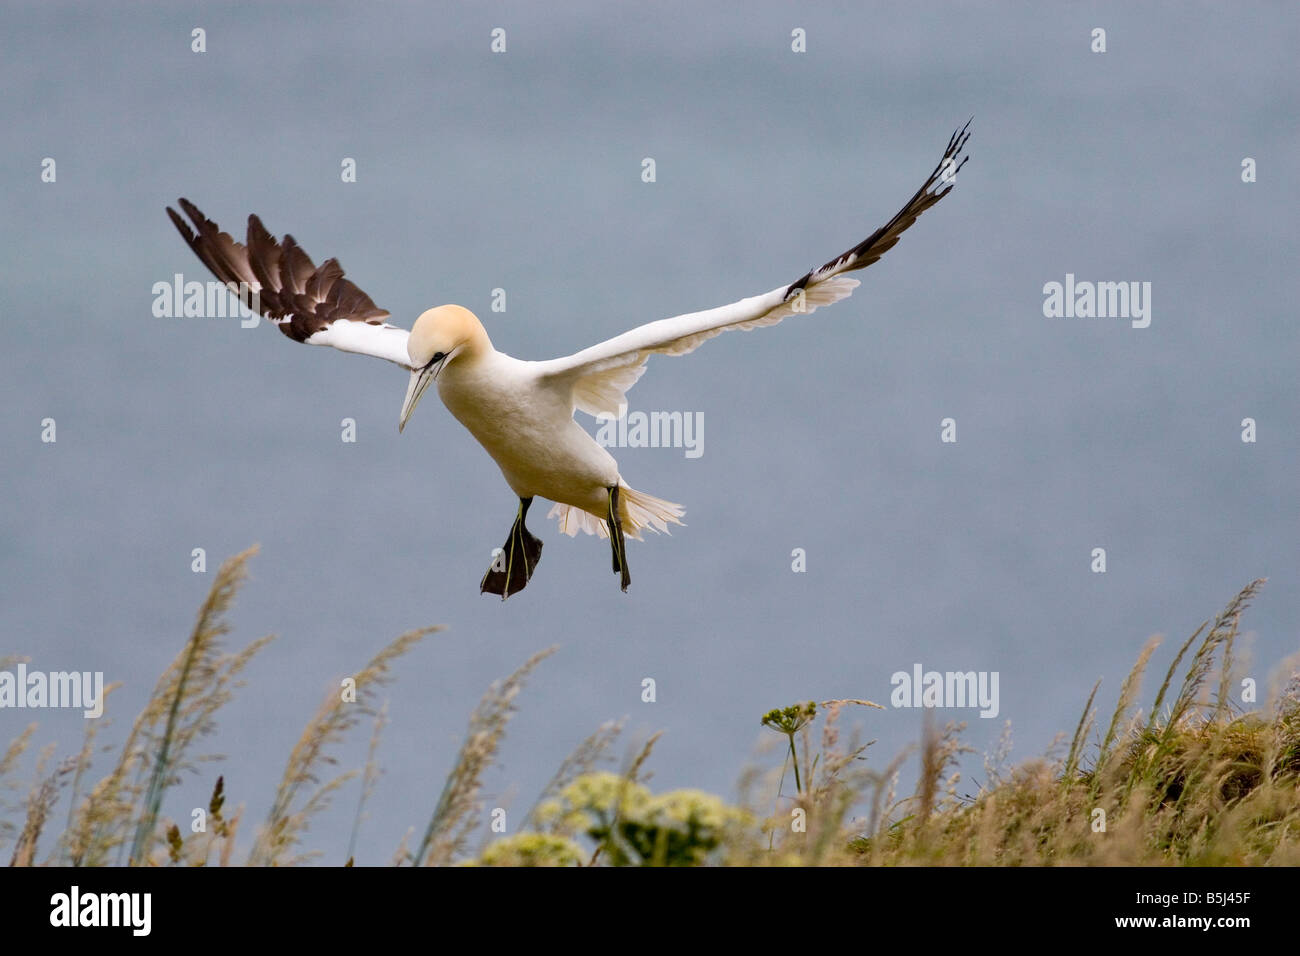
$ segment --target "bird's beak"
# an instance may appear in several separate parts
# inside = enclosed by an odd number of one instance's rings
[[[399,419],[399,433],[403,430],[406,423],[426,389],[434,379],[443,362],[439,362],[420,369],[416,369],[412,371]]]

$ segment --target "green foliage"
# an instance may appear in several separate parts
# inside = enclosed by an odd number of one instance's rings
[[[732,829],[753,823],[748,814],[703,791],[684,789],[653,795],[647,787],[610,772],[592,772],[576,779],[555,798],[539,806],[535,817],[554,832],[568,836],[583,834],[593,842],[607,864],[617,866],[694,866],[704,864]]]
[[[815,720],[817,707],[813,700],[802,704],[791,705],[783,709],[773,709],[763,716],[761,720],[762,724],[788,736],[792,736],[813,720]]]
[[[581,846],[571,839],[552,834],[527,831],[500,839],[490,845],[478,859],[467,864],[497,867],[557,867],[582,866],[585,857]]]

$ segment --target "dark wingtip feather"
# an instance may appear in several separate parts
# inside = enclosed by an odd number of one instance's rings
[[[178,202],[182,209],[194,224],[201,229],[203,223],[208,222],[203,213],[191,202],[187,198],[181,197]]]
[[[195,236],[189,225],[175,210],[168,206],[166,211],[171,221],[188,244],[192,244],[195,238]]]
[[[871,265],[896,244],[904,231],[924,212],[949,193],[955,184],[955,176],[970,158],[961,154],[971,136],[969,128],[973,120],[973,115],[964,125],[953,132],[941,159],[925,182],[893,218],[861,243],[817,269],[813,270],[788,286],[785,293],[786,299],[811,283],[820,282],[827,274],[859,270]],[[947,175],[944,170],[960,156],[960,160]]]
[[[259,291],[262,312],[287,336],[301,343],[338,319],[379,325],[390,313],[375,306],[368,296],[346,279],[338,259],[327,259],[319,269],[290,233],[278,242],[255,213],[248,216],[246,245],[238,242],[212,222],[189,199],[179,198],[177,204],[193,224],[193,228],[173,207],[166,207],[167,214],[193,252],[220,282],[247,281]]]

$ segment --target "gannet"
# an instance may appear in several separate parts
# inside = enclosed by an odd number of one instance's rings
[[[684,507],[632,489],[624,482],[615,459],[574,419],[575,411],[616,417],[626,405],[626,392],[641,378],[650,355],[684,355],[724,331],[768,327],[792,315],[809,313],[847,297],[860,282],[841,274],[869,266],[890,249],[918,216],[948,194],[968,157],[962,155],[971,121],[953,134],[940,162],[903,208],[885,225],[840,256],[771,291],[716,308],[651,322],[566,357],[526,362],[496,350],[479,318],[461,305],[444,305],[422,312],[409,332],[386,321],[391,315],[345,277],[337,258],[316,266],[290,234],[277,242],[256,215],[249,215],[246,243],[237,243],[186,199],[178,200],[194,227],[168,206],[169,217],[198,258],[229,288],[244,282],[263,315],[294,341],[377,357],[405,368],[410,374],[398,424],[401,432],[430,384],[436,382],[442,403],[494,459],[520,503],[508,537],[481,582],[480,591],[507,598],[525,588],[539,562],[543,543],[526,529],[525,518],[536,496],[554,502],[548,517],[557,517],[560,531],[572,537],[580,530],[611,540],[612,565],[624,592],[631,583],[624,538],[640,539],[642,531],[669,532],[668,524],[683,525]]]

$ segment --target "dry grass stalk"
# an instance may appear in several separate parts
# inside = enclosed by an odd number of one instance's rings
[[[294,746],[289,758],[266,821],[259,831],[249,855],[250,864],[263,866],[293,864],[310,858],[287,856],[308,828],[311,817],[328,806],[336,792],[357,774],[351,770],[322,781],[319,775],[324,766],[336,762],[330,752],[363,717],[377,715],[377,709],[371,698],[371,689],[390,682],[392,664],[423,638],[442,629],[438,627],[425,627],[402,635],[384,648],[357,674],[343,691],[330,691]]]
[[[533,669],[557,649],[552,647],[535,654],[505,680],[496,682],[490,687],[471,716],[467,734],[419,845],[411,860],[417,865],[437,866],[449,864],[461,850],[475,824],[473,819],[482,783],[482,776],[494,758],[514,710],[514,702]]]

